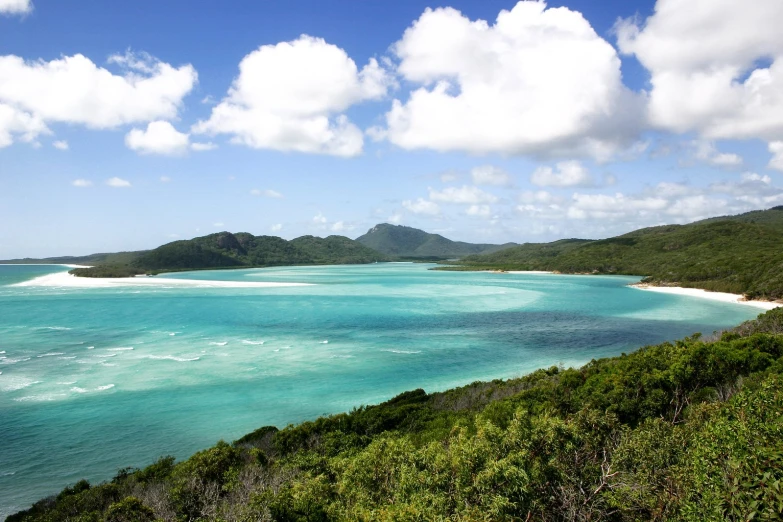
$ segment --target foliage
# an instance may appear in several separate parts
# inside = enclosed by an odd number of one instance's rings
[[[517,245],[511,242],[503,245],[481,244],[475,244],[452,241],[440,235],[428,233],[421,230],[406,226],[386,224],[380,224],[375,226],[365,234],[357,238],[356,241],[381,253],[398,258],[420,259],[445,259],[459,257],[474,254],[493,252]]]
[[[783,517],[783,339],[783,309],[776,309],[709,342],[696,335],[677,342],[645,347],[632,354],[593,361],[579,369],[546,368],[519,379],[478,382],[445,392],[428,394],[422,389],[406,392],[386,402],[284,428],[263,427],[231,444],[221,442],[178,464],[167,457],[142,470],[123,469],[112,482],[91,487],[85,480],[8,518],[9,522],[84,520],[146,521],[151,520],[301,520],[601,520],[632,521],[665,520],[776,520]]]
[[[456,264],[459,268],[509,270],[541,270],[571,273],[645,275],[644,282],[665,285],[672,284],[709,290],[744,294],[753,299],[783,299],[783,258],[779,255],[783,249],[783,206],[765,211],[757,211],[737,216],[712,219],[687,225],[671,225],[642,229],[621,236],[597,241],[579,240],[564,240],[546,244],[526,244],[491,254],[465,257]]]

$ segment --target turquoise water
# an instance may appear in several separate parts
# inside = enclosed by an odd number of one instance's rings
[[[636,290],[625,286],[639,278],[534,274],[503,274],[430,271],[422,264],[378,264],[359,266],[303,267],[182,273],[167,277],[182,279],[315,283],[311,286],[264,288],[207,288],[170,286],[160,279],[153,287],[75,288],[12,286],[36,277],[68,269],[60,266],[0,266],[0,514],[1,518],[84,477],[92,481],[109,480],[120,467],[145,465],[166,454],[184,457],[223,438],[230,441],[264,424],[278,426],[381,401],[409,389],[441,390],[477,380],[520,376],[542,366],[573,365],[698,332],[710,333],[756,316],[760,311],[745,306]]]

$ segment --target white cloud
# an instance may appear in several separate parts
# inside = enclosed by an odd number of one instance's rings
[[[783,138],[783,34],[780,30],[780,21],[783,17],[783,3],[778,0],[757,0],[739,3],[735,0],[657,0],[654,13],[641,25],[634,19],[622,21],[616,26],[619,47],[623,53],[635,55],[650,72],[652,88],[650,93],[649,118],[654,126],[677,132],[695,131],[709,139],[729,138],[733,139],[758,138],[770,141]]]
[[[31,0],[0,0],[0,14],[7,15],[21,15],[30,13],[33,9],[33,4]]]
[[[460,177],[459,173],[452,171],[448,171],[440,174],[439,177],[440,181],[444,183],[449,183],[457,181]]]
[[[470,216],[474,216],[479,217],[486,218],[490,217],[491,213],[491,209],[490,209],[489,205],[472,205],[466,210],[466,214]]]
[[[283,226],[283,225],[278,223],[271,226],[270,229],[273,232],[278,232],[282,230]]]
[[[67,141],[63,140],[58,140],[60,141],[54,141],[52,144],[56,149],[64,151],[69,149],[69,145]]]
[[[486,185],[509,186],[512,182],[511,178],[507,172],[500,168],[491,165],[477,166],[471,170],[471,176],[474,184],[479,185]]]
[[[511,11],[500,11],[494,26],[482,20],[472,21],[453,8],[427,9],[394,46],[393,50],[400,60],[398,71],[406,80],[421,85],[412,91],[407,101],[395,100],[386,117],[386,137],[393,143],[406,149],[428,148],[443,151],[459,150],[480,153],[532,154],[550,156],[587,155],[604,160],[633,142],[643,115],[641,100],[622,85],[619,58],[614,48],[597,34],[580,13],[564,8],[547,9],[544,1],[519,1]]]
[[[196,142],[191,144],[191,149],[198,152],[203,151],[208,151],[213,150],[218,148],[218,145],[211,142]]]
[[[28,137],[47,132],[46,122],[60,122],[83,125],[95,129],[114,128],[121,125],[176,117],[184,96],[190,92],[197,80],[197,75],[191,64],[176,68],[144,54],[129,54],[109,59],[123,69],[124,75],[117,75],[104,68],[99,67],[86,57],[79,54],[49,61],[26,61],[14,55],[0,56],[0,143],[10,134],[20,134]],[[7,106],[17,113],[15,126],[8,124]],[[19,118],[28,120],[20,131]]]
[[[341,232],[353,230],[355,228],[352,224],[341,221],[337,221],[331,225],[330,229],[334,232]]]
[[[398,213],[394,213],[396,214],[393,214],[387,218],[387,222],[393,224],[397,224],[401,222],[403,218],[402,214]]]
[[[20,110],[10,105],[4,104],[0,101],[0,149],[9,146],[16,140],[31,143],[41,134],[50,134],[49,130],[43,121],[38,117],[26,112]]]
[[[434,202],[425,200],[421,197],[416,200],[405,200],[402,202],[402,206],[409,211],[415,214],[436,215],[440,215],[440,207]]]
[[[317,224],[322,225],[326,224],[327,222],[327,218],[320,212],[315,216],[313,217],[312,221]]]
[[[189,147],[189,138],[187,134],[177,131],[172,124],[166,121],[153,121],[148,124],[146,130],[133,128],[125,137],[125,142],[127,147],[141,154],[177,155],[181,155],[186,153]]]
[[[594,181],[588,170],[578,161],[564,161],[556,164],[556,170],[547,166],[542,166],[535,170],[531,176],[531,183],[538,186],[569,187],[594,185]]]
[[[129,181],[122,179],[118,177],[112,177],[105,182],[109,186],[117,188],[124,188],[131,187],[131,183]]]
[[[444,203],[471,204],[478,204],[495,203],[499,198],[474,186],[465,185],[461,187],[448,187],[440,191],[429,188],[429,195],[431,200]]]
[[[171,181],[171,178],[167,176],[161,176],[160,178],[160,182],[165,183],[167,183]]]
[[[212,135],[221,134],[232,134],[232,142],[256,148],[347,156],[355,156],[361,153],[363,146],[363,132],[341,113],[357,102],[384,97],[391,81],[387,72],[373,58],[361,71],[344,50],[321,39],[304,35],[293,41],[263,46],[244,57],[239,66],[240,71],[227,95],[212,111],[210,118],[194,125],[193,132]]]
[[[735,167],[741,165],[743,161],[742,157],[733,153],[720,153],[716,148],[713,142],[706,140],[694,140],[691,144],[694,149],[694,157],[698,160],[715,166],[726,167]]]
[[[774,155],[770,160],[768,167],[776,170],[783,171],[783,141],[776,141],[768,144],[769,152]]]
[[[71,182],[71,184],[76,187],[84,188],[85,187],[89,187],[93,185],[93,182],[89,180],[85,179],[77,179]]]
[[[261,196],[269,198],[278,199],[282,199],[283,195],[275,190],[267,189],[262,190],[258,189],[252,189],[250,193],[255,196]]]
[[[212,224],[214,225],[212,226],[217,227],[223,227],[225,226],[223,222],[217,222]]]

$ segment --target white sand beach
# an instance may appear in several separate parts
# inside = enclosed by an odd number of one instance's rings
[[[628,286],[641,290],[703,298],[708,299],[725,302],[750,306],[762,309],[769,310],[782,306],[783,303],[753,300],[746,300],[742,295],[718,292],[712,292],[700,289],[691,288],[675,287],[654,286],[643,284],[636,284]]]
[[[141,276],[125,278],[99,278],[77,277],[67,272],[59,272],[54,274],[50,274],[12,285],[18,287],[38,287],[101,288],[131,286],[158,287],[224,288],[263,288],[280,287],[313,286],[309,283],[277,282],[216,281],[204,280],[167,278],[159,276],[151,277]]]
[[[502,273],[517,274],[552,274],[555,272],[547,271],[506,271]]]

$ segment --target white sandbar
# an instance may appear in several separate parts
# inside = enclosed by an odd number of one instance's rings
[[[547,271],[507,271],[502,273],[517,274],[552,274],[555,272]]]
[[[200,288],[260,288],[306,286],[313,286],[308,283],[280,282],[215,281],[211,280],[176,279],[157,276],[151,277],[142,276],[123,278],[103,278],[77,277],[67,272],[54,273],[11,285],[18,287],[59,287],[82,288],[101,288],[127,286],[162,287],[170,286]]]
[[[628,285],[637,289],[662,293],[704,298],[718,301],[751,306],[768,310],[783,306],[783,303],[753,300],[746,300],[742,295],[718,292],[712,292],[700,289],[691,288],[660,286],[654,286],[643,284]]]

